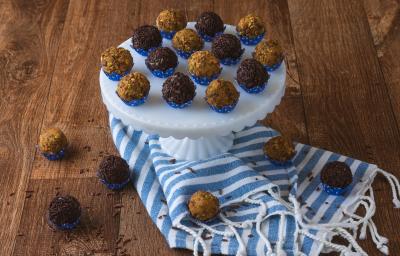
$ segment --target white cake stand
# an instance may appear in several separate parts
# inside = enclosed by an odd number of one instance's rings
[[[236,107],[232,112],[225,114],[217,113],[211,110],[204,100],[206,86],[197,85],[196,96],[191,106],[184,109],[175,109],[168,106],[162,97],[161,89],[165,79],[158,78],[152,75],[145,65],[145,58],[131,48],[131,38],[119,45],[131,52],[134,62],[133,70],[145,74],[149,80],[151,85],[149,96],[145,104],[135,107],[127,106],[120,100],[115,91],[118,83],[108,79],[104,73],[100,70],[100,84],[103,101],[109,112],[125,124],[149,134],[159,134],[161,145],[164,151],[177,159],[194,160],[204,159],[225,152],[230,149],[233,143],[233,132],[240,131],[246,127],[254,125],[258,120],[262,119],[276,107],[280,102],[285,90],[286,67],[284,62],[277,70],[270,73],[270,77],[266,89],[261,94],[250,94],[241,89],[235,81],[236,71],[239,65],[231,66],[222,65],[223,69],[220,77],[234,82],[240,92],[240,98]],[[188,74],[186,60],[178,56],[179,64],[176,71]],[[241,59],[250,58],[255,47],[249,46],[242,46],[246,49]],[[225,32],[235,34],[235,27],[227,24]],[[171,47],[171,41],[163,39],[163,46]],[[187,28],[194,28],[194,22],[189,22]],[[205,43],[206,50],[211,48],[211,43]]]

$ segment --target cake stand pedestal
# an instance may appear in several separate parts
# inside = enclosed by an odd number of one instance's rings
[[[156,134],[160,136],[160,143],[163,151],[179,160],[196,160],[205,159],[227,151],[232,147],[234,136],[233,132],[238,132],[262,119],[269,113],[273,112],[274,108],[279,104],[284,94],[285,88],[286,69],[284,61],[277,70],[270,72],[270,77],[266,89],[258,94],[249,94],[239,87],[235,79],[237,69],[239,65],[231,66],[222,65],[223,69],[219,78],[232,81],[240,92],[240,98],[236,107],[232,112],[224,114],[213,112],[204,100],[206,86],[197,85],[195,97],[191,106],[183,109],[175,109],[168,106],[162,97],[161,89],[165,79],[154,77],[145,65],[145,58],[131,48],[131,38],[120,45],[131,52],[134,62],[133,70],[145,74],[149,80],[151,86],[147,102],[142,105],[135,107],[128,106],[121,101],[115,92],[118,83],[108,79],[104,73],[100,70],[100,84],[103,101],[108,111],[125,124],[148,134]],[[188,74],[186,60],[179,56],[179,64],[176,71]],[[254,46],[242,46],[245,50],[241,59],[251,58],[251,54],[254,50]],[[226,33],[235,34],[235,26],[226,25]],[[163,46],[171,47],[171,41],[163,39]],[[204,50],[209,50],[212,43],[205,43]],[[195,23],[189,22],[188,27],[193,28]]]

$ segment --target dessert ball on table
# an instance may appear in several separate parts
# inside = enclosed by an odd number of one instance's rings
[[[64,157],[66,148],[68,145],[68,141],[66,137],[62,131],[58,128],[49,128],[42,133],[40,134],[38,147],[42,154],[49,160],[58,160]]]
[[[219,15],[213,12],[203,12],[197,19],[195,26],[196,29],[200,35],[205,41],[210,42],[211,42],[214,37],[218,35],[223,33],[225,29],[224,23],[223,22]]]
[[[261,63],[254,59],[244,59],[241,63],[237,71],[237,76],[236,74],[237,81],[240,86],[244,90],[249,93],[260,93],[265,89],[269,76],[268,72],[266,71]]]
[[[268,140],[264,145],[263,150],[265,155],[272,163],[280,165],[284,165],[290,163],[291,159],[293,158],[296,152],[293,143],[289,138],[282,136],[277,136]]]
[[[250,14],[240,19],[239,22],[236,27],[237,32],[241,41],[246,45],[255,45],[259,43],[262,39],[264,36],[265,32],[265,28],[263,23],[260,17],[257,16],[252,14]]]
[[[150,84],[147,78],[144,74],[138,72],[134,72],[122,78],[119,83],[117,89],[117,94],[121,99],[124,103],[130,106],[137,106],[143,104],[147,98],[150,88]]]
[[[223,34],[214,38],[213,42],[212,43],[212,53],[219,59],[222,64],[227,65],[234,65],[238,63],[242,54],[245,50],[241,48],[241,44],[239,39],[235,36],[231,34]]]
[[[196,88],[194,84],[190,78],[186,75],[182,73],[178,72],[167,79],[166,80],[163,85],[162,92],[163,97],[166,102],[171,106],[175,108],[183,108],[189,106],[195,96],[195,92]]]
[[[110,155],[103,158],[100,164],[98,169],[97,174],[101,182],[106,185],[109,189],[114,190],[122,189],[126,185],[129,183],[130,177],[129,167],[126,161],[122,158],[118,156]]]
[[[75,198],[69,195],[65,196],[56,196],[51,202],[48,209],[47,216],[50,226],[54,227],[61,230],[67,230],[72,229],[76,227],[80,220],[81,212],[81,207],[79,201]]]
[[[332,161],[334,162],[327,163],[322,170],[320,176],[323,188],[328,194],[335,195],[340,195],[346,192],[346,190],[353,180],[353,176],[351,170],[347,164],[343,162],[337,161]]]
[[[173,9],[167,9],[165,10],[161,11],[156,20],[156,24],[161,33],[162,37],[166,38],[167,39],[172,39],[172,38],[176,32],[180,30],[185,28],[187,24],[186,16],[185,15],[182,11]]]
[[[162,38],[160,32],[157,28],[157,27],[150,25],[143,25],[134,30],[132,38],[132,47],[140,54],[144,56],[147,56],[150,51],[162,45]]]
[[[133,59],[129,51],[121,47],[111,47],[102,53],[101,57],[101,61],[102,69],[109,79],[115,81],[119,81],[121,78],[129,73],[133,66]]]
[[[194,30],[190,29],[182,29],[175,34],[172,40],[172,44],[174,48],[177,52],[179,56],[183,58],[188,59],[193,52],[198,51],[202,49],[204,45],[204,41],[202,39]]]
[[[215,217],[219,212],[219,200],[212,194],[208,192],[204,191],[196,191],[191,197],[188,203],[188,205],[189,211],[192,216],[193,217],[201,221],[207,221]]]
[[[206,95],[205,99],[208,104],[210,108],[219,113],[227,113],[232,111],[235,107],[239,99],[240,94],[236,89],[234,85],[230,81],[219,79],[213,80],[207,88],[205,94]]]
[[[273,71],[277,69],[281,64],[284,58],[282,49],[277,40],[264,40],[258,44],[255,48],[255,50],[253,53],[253,57],[257,60],[262,64],[263,64],[267,71]]]
[[[207,51],[198,51],[193,53],[188,60],[188,69],[191,75],[195,82],[201,85],[207,85],[213,80],[217,78],[221,72],[220,62],[211,52]]]
[[[167,47],[159,47],[149,53],[149,54],[145,61],[146,66],[147,66],[152,73],[154,75],[158,77],[163,78],[167,77],[173,74],[178,64],[178,59],[174,51]]]

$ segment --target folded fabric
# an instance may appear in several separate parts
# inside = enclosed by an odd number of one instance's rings
[[[372,194],[365,196],[366,192],[372,193],[371,184],[377,172],[385,173],[392,186],[395,200],[397,196],[396,187],[400,187],[396,178],[380,170],[376,166],[316,148],[298,143],[296,147],[297,152],[292,165],[278,166],[271,163],[263,156],[262,147],[266,140],[277,135],[277,131],[261,126],[255,126],[236,133],[232,149],[228,152],[212,158],[199,161],[177,161],[162,151],[156,135],[149,135],[125,125],[119,120],[110,115],[110,124],[115,144],[123,158],[127,160],[133,174],[134,185],[150,216],[172,248],[184,248],[193,250],[195,255],[201,250],[206,255],[211,253],[233,255],[317,255],[324,249],[332,249],[349,255],[353,252],[366,255],[355,241],[358,228],[361,227],[361,239],[369,228],[374,241],[382,252],[386,252],[387,239],[379,235],[371,218],[375,212],[375,206]],[[350,165],[354,175],[354,181],[344,196],[331,196],[320,190],[319,173],[325,163],[335,160],[344,161]],[[189,197],[198,190],[206,190],[218,197],[221,205],[221,211],[218,217],[208,222],[197,221],[190,216],[186,205]],[[334,244],[329,241],[335,235],[340,235],[349,241],[350,247]],[[354,213],[360,205],[366,207],[366,216],[358,216]],[[355,235],[349,233],[346,229],[352,231]]]

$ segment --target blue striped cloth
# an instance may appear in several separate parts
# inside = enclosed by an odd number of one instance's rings
[[[171,248],[182,248],[216,254],[239,255],[317,255],[323,250],[329,247],[327,243],[335,233],[332,228],[320,229],[317,225],[333,223],[346,223],[353,219],[363,221],[362,229],[367,229],[372,220],[355,215],[351,216],[359,206],[370,200],[363,195],[368,191],[378,170],[376,166],[324,150],[297,143],[293,165],[279,166],[273,164],[263,157],[262,147],[266,140],[277,135],[277,131],[261,126],[255,126],[236,133],[232,149],[224,154],[200,161],[177,161],[162,151],[156,135],[149,135],[125,125],[119,120],[110,115],[110,123],[113,139],[120,154],[128,163],[132,170],[134,185],[151,218],[163,235]],[[318,175],[326,163],[335,160],[344,161],[353,169],[354,181],[344,196],[331,196],[322,191]],[[198,190],[209,191],[219,198],[222,212],[214,220],[204,223],[192,219],[186,205],[189,197]],[[348,252],[348,247],[332,246],[337,251]],[[375,238],[384,245],[385,239],[375,232]],[[364,252],[354,244],[353,249]],[[297,198],[297,203],[292,204],[293,198]],[[366,203],[367,212],[372,210]],[[352,231],[359,227],[352,225]]]

